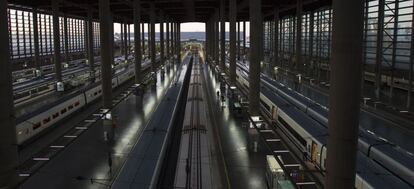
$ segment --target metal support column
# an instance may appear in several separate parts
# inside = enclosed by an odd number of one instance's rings
[[[34,61],[36,70],[39,70],[40,72],[40,67],[39,52],[39,34],[38,23],[37,8],[34,8],[33,13],[33,19],[32,17],[33,23],[33,34],[34,52]]]
[[[70,60],[69,55],[69,41],[68,28],[68,24],[67,20],[68,20],[66,13],[64,16],[64,26],[63,24],[64,30],[64,43],[65,43],[64,45],[65,49],[64,47],[65,53],[64,51],[65,55],[65,60],[67,64]]]
[[[121,42],[120,47],[120,52],[122,56],[124,53],[124,30],[123,23],[120,23],[120,38]]]
[[[414,19],[412,19],[411,22],[411,27],[412,25],[411,31],[412,29],[411,36],[411,40],[410,57],[409,66],[408,70],[409,74],[408,84],[407,101],[407,102],[406,106],[409,111],[411,107],[412,90],[413,86],[412,81],[413,83],[413,74],[414,56]],[[414,12],[414,8],[413,6],[413,10]]]
[[[141,32],[140,28],[141,16],[141,9],[140,0],[134,0],[133,3],[133,14],[134,34],[134,42],[135,62],[135,83],[141,83],[141,63],[142,59],[141,44]]]
[[[88,57],[88,61],[90,68],[90,78],[92,82],[95,82],[95,78],[94,59],[94,37],[93,22],[92,17],[93,17],[92,13],[93,14],[91,7],[88,12],[88,22],[87,27],[88,25],[87,32],[87,36],[88,46],[87,51]]]
[[[315,63],[313,59],[313,55],[314,37],[314,19],[315,15],[314,12],[310,12],[309,19],[309,44],[308,53],[309,57],[308,68],[308,74],[311,75],[312,75],[314,67],[315,67]]]
[[[1,124],[0,141],[0,188],[14,188],[18,180],[16,170],[18,163],[18,157],[17,148],[15,119],[14,110],[12,82],[12,65],[10,61],[9,46],[8,20],[7,9],[8,5],[6,0],[0,0],[0,42],[0,73],[0,94],[2,98],[0,98],[0,105],[2,108],[0,116],[0,126]]]
[[[375,95],[377,99],[380,99],[381,85],[381,75],[382,69],[383,49],[383,43],[384,23],[384,12],[385,0],[379,0],[378,3],[378,18],[377,35],[376,56],[375,75]]]
[[[273,54],[273,62],[272,69],[278,65],[279,59],[279,48],[278,50],[279,44],[278,46],[279,42],[279,7],[275,7],[274,10],[274,42],[273,49],[274,47]],[[270,70],[272,71],[273,74],[274,72],[274,70]]]
[[[145,57],[145,23],[143,22],[141,23],[142,35],[141,33],[142,39],[142,53]]]
[[[147,50],[148,58],[150,58],[151,54],[151,25],[149,21],[147,24]]]
[[[165,51],[164,47],[165,49],[164,42],[164,19],[163,12],[160,12],[160,17],[159,24],[160,34],[159,32],[160,38],[160,65],[164,65],[165,64],[164,49]]]
[[[125,20],[125,23],[123,25],[124,31],[123,36],[124,34],[123,38],[124,38],[123,42],[122,46],[123,44],[124,53],[123,51],[124,55],[124,59],[127,60],[128,58],[128,34],[127,23]]]
[[[59,17],[59,5],[60,1],[58,0],[53,0],[52,2],[53,22],[53,37],[54,43],[53,41],[54,47],[54,58],[55,72],[56,76],[55,77],[57,82],[62,82],[61,60],[60,41],[60,36]]]
[[[208,22],[204,22],[205,30],[205,41],[203,49],[204,47],[204,57],[207,58],[209,54],[208,52],[208,48],[209,44],[208,45],[209,33],[208,29],[209,29],[208,23],[210,22],[206,21]]]
[[[261,49],[261,36],[263,35],[262,31],[263,25],[262,21],[261,0],[249,0],[250,29],[250,49],[249,82],[249,112],[251,116],[258,116],[260,112],[260,99],[259,101],[260,95],[260,63],[261,59],[260,55]]]
[[[151,40],[150,44],[151,48],[150,47],[151,55],[151,67],[153,72],[155,72],[156,60],[156,52],[155,35],[155,10],[154,5],[155,4],[151,3],[150,8],[150,26]]]
[[[399,25],[399,0],[395,0],[394,5],[394,12],[393,10],[394,18],[392,43],[392,64],[391,68],[390,91],[389,97],[390,99],[391,104],[394,91],[393,93],[394,85],[395,69],[397,54],[397,48],[399,28],[398,23]]]
[[[168,62],[170,59],[170,23],[168,20],[166,23],[166,55]]]
[[[245,56],[247,52],[246,51],[246,30],[247,32],[246,27],[246,21],[243,21],[243,56]],[[243,61],[244,63],[244,59],[243,57]]]
[[[127,35],[128,33],[127,37],[128,35],[127,46],[127,54],[129,55],[131,52],[130,47],[131,49],[131,24],[128,24],[127,27],[128,31]]]
[[[181,35],[180,37],[181,33],[181,29],[179,21],[177,24],[177,52],[178,62],[180,65],[181,61]]]
[[[175,36],[176,38],[175,33],[175,24],[174,22],[170,22],[171,24],[171,47],[170,49],[172,58],[172,62],[174,63],[175,57]]]
[[[241,35],[240,37],[241,33],[240,31],[241,27],[240,24],[242,23],[238,22],[237,23],[237,60],[240,60],[241,56]]]
[[[229,73],[230,71],[230,83],[234,85],[235,85],[236,81],[236,29],[237,9],[237,4],[236,0],[230,0],[229,11],[230,31],[230,42],[229,47],[230,55],[230,59],[229,63],[230,63],[229,69],[230,67]]]
[[[215,56],[216,64],[219,65],[220,63],[220,10],[218,9],[216,9],[216,14],[217,12],[215,26],[216,30],[215,35],[216,36],[215,43],[216,47],[215,45]]]
[[[225,49],[226,40],[225,31],[225,0],[220,0],[220,36],[220,68],[223,73],[225,70]]]
[[[345,189],[354,188],[355,183],[356,165],[356,159],[359,122],[360,102],[360,82],[361,76],[360,71],[362,63],[363,13],[363,1],[357,0],[344,1],[342,0],[333,0],[332,4],[333,12],[332,52],[329,97],[329,105],[330,109],[329,114],[328,139],[327,146],[329,146],[327,153],[326,188],[330,188]]]
[[[296,62],[295,67],[300,71],[302,71],[303,67],[302,58],[302,41],[301,43],[302,35],[302,0],[297,0],[296,15],[296,43],[295,48],[296,46]]]
[[[102,81],[102,88],[103,108],[109,109],[112,105],[112,77],[111,79],[112,74],[111,65],[113,61],[112,56],[111,47],[113,39],[111,34],[113,26],[110,13],[110,6],[109,0],[99,0],[99,6],[100,28],[101,52],[101,59]]]

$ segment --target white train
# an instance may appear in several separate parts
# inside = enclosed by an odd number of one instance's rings
[[[321,171],[325,171],[325,164],[327,148],[326,146],[327,136],[327,128],[321,125],[319,122],[307,115],[296,107],[290,102],[278,95],[275,91],[265,87],[261,87],[260,96],[261,104],[265,107],[267,115],[275,122],[277,122],[283,132],[293,141],[295,146],[299,148],[303,152],[309,153],[309,160],[315,164]],[[411,180],[403,180],[402,176],[394,175],[386,168],[382,165],[383,161],[398,161],[399,157],[382,156],[380,150],[375,150],[376,157],[372,155],[368,158],[363,152],[359,151],[357,155],[357,171],[355,187],[359,189],[376,188],[413,188],[410,184]],[[239,68],[237,71],[237,81],[243,86],[248,88],[249,84],[247,78],[247,74]],[[370,149],[372,154],[376,148],[371,145]],[[413,164],[414,162],[405,162],[408,163]],[[408,177],[413,175],[404,175]]]
[[[52,126],[59,121],[65,118],[90,103],[94,101],[100,97],[102,93],[101,84],[99,82],[91,86],[90,86],[83,90],[65,97],[51,104],[41,108],[39,110],[21,117],[17,118],[16,133],[18,146],[37,135],[46,129]],[[133,64],[131,64],[129,69],[123,72],[114,75],[112,79],[112,88],[116,88],[128,80],[135,76]],[[142,70],[149,68],[149,62],[144,62]]]

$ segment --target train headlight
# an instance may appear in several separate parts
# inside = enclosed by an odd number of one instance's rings
[[[106,115],[105,113],[105,120],[112,120],[112,116],[111,113],[107,113]]]

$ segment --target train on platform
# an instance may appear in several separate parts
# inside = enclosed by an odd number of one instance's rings
[[[24,105],[30,103],[34,100],[41,98],[52,93],[56,90],[56,83],[54,79],[55,73],[45,72],[41,72],[43,75],[40,77],[26,77],[31,78],[21,82],[13,84],[13,93],[14,103],[16,107]],[[70,67],[62,72],[63,81],[65,85],[65,90],[78,87],[82,85],[87,82],[90,78],[91,72],[89,66],[79,63],[83,61],[82,58],[81,60],[73,61]],[[124,57],[116,57],[115,59],[114,70],[117,72],[123,71],[125,64],[120,64],[124,61]],[[100,72],[99,61],[95,66],[95,71],[94,75],[96,79],[95,81],[99,81]],[[54,65],[48,65],[41,68],[46,69],[52,66],[52,72],[54,69]],[[100,60],[100,58],[95,58],[95,60]],[[128,59],[131,60],[132,56]],[[75,65],[74,62],[78,62]]]
[[[300,149],[311,163],[313,163],[323,174],[326,169],[327,137],[327,128],[317,120],[325,117],[320,114],[314,115],[320,117],[316,119],[308,115],[295,106],[293,102],[300,103],[298,100],[279,93],[283,91],[273,88],[262,87],[260,91],[260,101],[265,110],[264,112],[277,127],[291,139],[296,147]],[[359,150],[357,154],[357,172],[355,186],[357,189],[380,188],[413,188],[414,179],[412,179],[414,162],[409,159],[403,154],[399,153],[389,145],[382,141],[366,134],[362,133],[359,140]],[[236,79],[241,86],[248,89],[249,85],[247,73],[247,70],[237,67],[237,75]],[[309,112],[312,105],[304,105]],[[261,85],[272,86],[265,82]],[[383,143],[386,145],[377,145]]]
[[[56,123],[64,119],[73,113],[77,111],[91,103],[97,100],[102,94],[102,90],[100,82],[91,85],[86,87],[86,88],[68,95],[52,103],[42,107],[35,111],[17,118],[16,123],[17,121],[16,128],[17,144],[21,145],[33,138],[37,136],[45,130],[52,127]],[[135,76],[134,66],[132,63],[130,67],[122,72],[115,74],[112,79],[112,88],[116,88]],[[142,69],[143,71],[147,70],[150,66],[150,62],[144,62]]]

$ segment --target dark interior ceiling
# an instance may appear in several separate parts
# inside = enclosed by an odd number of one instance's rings
[[[168,19],[169,21],[188,22],[205,22],[219,10],[221,0],[141,0],[141,13],[144,23],[149,21],[150,6],[153,2],[157,19],[162,12],[164,19]],[[98,0],[60,0],[60,11],[69,15],[82,17],[86,17],[88,11],[92,11],[94,19],[98,19]],[[262,0],[262,11],[265,19],[270,19],[273,14],[275,7],[279,7],[281,16],[292,14],[295,14],[296,10],[297,0]],[[132,23],[132,17],[133,13],[132,8],[132,0],[110,0],[111,10],[114,15],[114,22],[125,22]],[[11,6],[26,8],[30,9],[31,8],[36,7],[40,10],[47,11],[51,11],[51,1],[57,1],[55,0],[10,0],[8,1]],[[331,1],[329,0],[301,0],[303,3],[303,11],[309,11],[317,9],[321,7],[330,5]],[[249,0],[237,0],[237,12],[239,21],[248,20],[250,15],[248,13],[249,9]],[[226,15],[228,15],[228,0],[224,0],[226,3]]]

